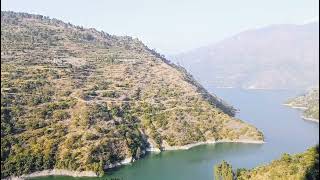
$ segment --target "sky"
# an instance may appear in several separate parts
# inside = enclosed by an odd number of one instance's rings
[[[319,0],[52,0],[1,0],[1,10],[9,10],[19,12],[25,12],[44,15],[85,27],[95,28],[114,35],[126,35],[141,39],[149,47],[165,55],[173,55],[210,44],[231,36],[235,34],[248,29],[257,28],[273,24],[302,24],[319,19]]]

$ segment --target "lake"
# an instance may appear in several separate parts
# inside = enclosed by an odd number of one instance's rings
[[[119,178],[119,180],[191,180],[199,179],[206,180],[213,180],[213,166],[223,160],[225,160],[233,165],[233,168],[250,168],[267,163],[278,158],[284,153],[299,153],[314,145],[319,143],[319,124],[314,122],[306,121],[301,118],[301,111],[281,105],[289,98],[294,97],[302,93],[301,91],[281,90],[251,90],[229,89],[218,89],[208,88],[213,92],[227,102],[241,111],[235,116],[259,128],[265,135],[266,144],[245,144],[227,143],[198,146],[188,150],[172,151],[168,151],[157,154],[149,154],[144,158],[129,165],[123,166],[109,173],[109,176],[101,178],[104,179]],[[96,178],[79,178],[52,176],[34,179],[44,179],[48,180],[57,179],[98,179]]]

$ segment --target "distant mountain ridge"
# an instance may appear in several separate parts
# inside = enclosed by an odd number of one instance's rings
[[[262,89],[305,89],[318,84],[319,66],[319,22],[315,22],[302,25],[274,25],[258,29],[248,30],[209,46],[203,47],[184,53],[173,56],[172,60],[188,69],[202,84],[207,86],[224,87],[233,87],[249,89],[251,88]]]

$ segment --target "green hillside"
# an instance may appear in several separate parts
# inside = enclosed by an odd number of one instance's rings
[[[312,90],[311,90],[304,95],[294,98],[288,101],[286,104],[292,107],[304,109],[304,116],[305,118],[309,118],[319,120],[319,89],[314,89]]]
[[[216,96],[210,94],[200,85],[184,69],[169,62],[162,56],[147,47],[137,39],[115,36],[92,29],[87,29],[44,16],[10,12],[1,12],[1,177],[25,174],[46,169],[64,169],[80,171],[93,171],[101,175],[106,168],[127,158],[138,159],[143,156],[148,148],[155,147],[162,149],[172,146],[179,146],[202,141],[227,139],[232,140],[248,140],[259,141],[263,140],[263,135],[254,127],[238,119],[233,118],[235,112],[234,108],[226,104]]]
[[[226,162],[225,161],[215,167],[214,172],[216,180],[234,180],[232,179],[241,180],[250,180],[254,179],[265,180],[315,180],[319,179],[319,146],[311,148],[304,152],[299,154],[291,155],[287,154],[283,154],[281,158],[273,161],[269,164],[251,169],[250,170],[244,169],[238,169],[233,173],[231,165]]]

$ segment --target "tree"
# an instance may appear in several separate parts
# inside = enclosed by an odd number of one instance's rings
[[[222,163],[214,166],[214,174],[215,180],[233,180],[234,178],[233,172],[232,170],[232,166],[225,161],[222,161]]]

